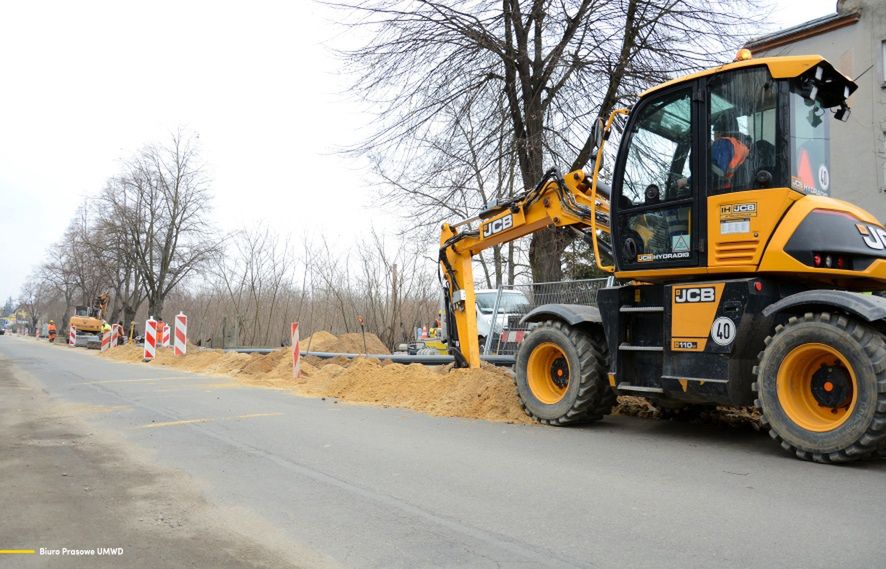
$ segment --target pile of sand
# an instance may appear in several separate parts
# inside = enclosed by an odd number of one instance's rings
[[[327,331],[319,331],[300,341],[302,351],[365,354],[391,354],[389,350],[375,334],[365,333],[365,346],[363,333],[346,333],[337,337]]]
[[[328,359],[306,356],[301,360],[301,377],[293,379],[290,349],[284,348],[266,355],[232,353],[189,346],[187,356],[174,357],[171,349],[158,349],[157,357],[151,365],[169,366],[189,371],[231,377],[243,384],[290,390],[299,395],[314,397],[333,397],[347,402],[406,408],[433,415],[472,418],[515,423],[533,423],[523,411],[510,373],[504,369],[485,365],[480,369],[454,369],[452,365],[445,366],[403,365],[371,358],[348,359],[343,357]],[[689,420],[738,426],[757,426],[759,417],[755,412],[741,409],[717,408],[692,416]],[[313,334],[311,351],[362,352],[362,338],[359,334],[348,334],[337,337],[325,331]],[[645,399],[637,397],[620,397],[614,414],[654,418],[667,418],[665,414]],[[135,346],[122,346],[100,355],[114,361],[142,362],[143,348]],[[367,346],[373,339],[373,350],[385,350],[376,336],[367,334]],[[359,340],[361,349],[355,351],[351,346]]]
[[[277,350],[267,355],[231,353],[192,347],[185,356],[175,357],[170,349],[159,349],[152,365],[168,366],[190,371],[231,377],[244,384],[292,390],[300,395],[315,397],[332,397],[351,402],[406,408],[434,415],[472,418],[521,423],[532,422],[522,411],[510,374],[499,368],[487,367],[477,370],[454,369],[450,366],[424,366],[417,364],[404,365],[367,358],[348,359],[338,358],[324,360],[308,356],[301,361],[301,377],[297,380],[292,378],[291,352],[287,349]],[[114,361],[142,362],[143,348],[135,346],[123,346],[100,355]]]

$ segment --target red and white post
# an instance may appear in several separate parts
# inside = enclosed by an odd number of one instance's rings
[[[40,336],[39,331],[39,326],[35,326],[35,338],[39,339]]]
[[[69,326],[69,330],[68,341],[69,347],[72,348],[76,347],[76,331],[74,326]]]
[[[175,356],[182,356],[186,354],[187,338],[187,317],[182,311],[175,317],[174,328],[174,337],[173,344]]]
[[[121,331],[121,326],[117,324],[113,324],[111,329],[111,333],[109,349],[112,349],[118,346],[119,338]]]
[[[109,330],[107,331],[103,331],[101,336],[101,340],[100,351],[105,352],[110,349],[111,339],[111,331]]]
[[[291,345],[293,369],[293,377],[297,379],[300,375],[300,344],[299,337],[298,322],[293,322],[291,325]]]
[[[163,325],[162,330],[158,330],[160,338],[160,346],[166,348],[170,347],[170,328],[168,324],[164,322]]]
[[[144,362],[151,362],[156,356],[157,334],[157,321],[154,320],[153,317],[149,317],[145,324],[144,353]]]

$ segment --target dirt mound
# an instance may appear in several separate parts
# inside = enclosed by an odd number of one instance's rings
[[[305,373],[298,384],[298,391],[306,395],[335,397],[347,401],[406,408],[434,415],[465,417],[519,423],[531,423],[530,419],[523,413],[509,373],[499,368],[487,367],[477,370],[452,369],[448,367],[430,367],[417,364],[383,364],[376,359],[358,358],[346,366],[330,363]]]
[[[326,331],[321,330],[304,339],[301,340],[301,346],[304,351],[334,351],[327,349],[337,341],[337,337]]]
[[[301,342],[302,351],[323,352],[331,352],[355,354],[390,354],[389,350],[375,334],[365,333],[365,346],[363,334],[359,333],[348,333],[337,336],[325,331],[318,331]]]
[[[315,397],[334,397],[348,402],[405,408],[433,415],[472,418],[515,423],[532,423],[522,410],[510,372],[504,369],[485,365],[480,369],[453,369],[452,365],[442,366],[405,365],[369,358],[348,359],[343,357],[324,359],[308,356],[301,360],[301,378],[293,379],[290,349],[283,348],[268,354],[242,354],[217,350],[191,348],[186,356],[174,357],[171,349],[158,349],[157,357],[151,365],[169,366],[193,372],[227,376],[243,384],[290,390],[299,395]],[[720,408],[706,411],[695,419],[737,427],[756,427],[759,418],[754,411]],[[641,397],[620,397],[613,414],[659,419],[665,417],[662,411]],[[100,355],[114,361],[142,362],[143,348],[135,346],[123,346]],[[320,342],[342,342],[342,338],[326,333],[318,333]]]
[[[408,365],[389,363],[367,358],[322,360],[309,356],[301,361],[301,376],[297,381],[292,377],[291,354],[288,349],[280,349],[266,355],[230,353],[219,350],[193,349],[186,356],[174,357],[170,349],[159,349],[152,365],[168,366],[189,371],[228,376],[244,384],[293,390],[299,394],[314,397],[333,397],[352,402],[406,408],[435,415],[474,418],[521,423],[532,422],[521,409],[510,375],[500,368],[487,367],[477,370],[453,369],[449,366],[428,367],[417,364]],[[100,355],[114,361],[142,362],[143,348],[135,346],[124,346]]]

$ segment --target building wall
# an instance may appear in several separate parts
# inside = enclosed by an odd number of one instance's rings
[[[857,81],[860,88],[848,99],[852,112],[848,122],[831,121],[831,162],[832,196],[852,202],[873,213],[882,222],[886,222],[886,74],[883,57],[883,43],[886,39],[886,0],[851,0],[839,3],[839,10],[861,9],[861,17],[858,23],[766,51],[755,51],[755,56],[817,54],[822,55],[847,77],[854,78],[864,73]]]

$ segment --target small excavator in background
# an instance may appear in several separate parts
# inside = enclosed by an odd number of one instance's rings
[[[108,292],[103,292],[97,296],[92,306],[76,306],[69,322],[69,326],[73,327],[76,333],[77,337],[86,336],[100,336],[103,324],[106,317],[110,298]]]
[[[596,155],[592,174],[579,170],[561,176],[550,170],[536,187],[471,219],[442,226],[440,258],[451,350],[459,366],[480,366],[472,257],[481,251],[549,227],[562,228],[591,243],[599,269],[613,273],[608,285],[598,291],[595,305],[549,304],[536,307],[522,320],[535,326],[518,349],[515,373],[516,388],[527,415],[552,426],[597,421],[610,412],[619,393],[645,397],[662,407],[674,409],[714,405],[757,406],[772,438],[798,458],[820,462],[848,462],[886,452],[886,299],[869,293],[886,290],[886,229],[874,214],[830,196],[829,132],[831,115],[842,121],[850,115],[847,100],[858,86],[820,56],[754,58],[743,49],[734,62],[665,83],[643,93],[631,110],[621,109],[595,124]],[[598,181],[604,144],[615,121],[625,121],[609,190]]]

